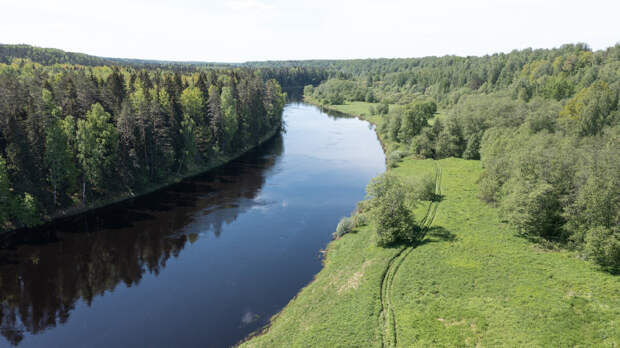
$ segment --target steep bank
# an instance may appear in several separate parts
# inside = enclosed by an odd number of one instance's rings
[[[442,189],[443,199],[426,242],[408,252],[391,278],[390,296],[394,333],[387,341],[382,312],[382,287],[386,272],[401,249],[376,247],[372,226],[367,226],[330,243],[323,270],[273,319],[270,328],[242,344],[249,347],[272,346],[604,346],[614,346],[620,344],[620,280],[615,276],[600,271],[593,263],[579,259],[575,253],[564,250],[548,250],[517,236],[515,230],[503,222],[498,210],[479,201],[477,180],[482,170],[480,162],[451,158],[438,161],[405,158],[391,173],[408,178],[421,177],[434,171],[437,161],[443,172]],[[418,218],[423,217],[429,205],[417,207],[414,215]],[[381,118],[370,118],[377,125]]]

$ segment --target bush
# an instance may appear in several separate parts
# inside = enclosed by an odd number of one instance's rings
[[[305,85],[304,88],[303,92],[304,96],[311,97],[313,96],[314,92],[315,91],[314,86],[310,85]]]
[[[391,152],[390,152],[388,156],[387,161],[388,166],[392,168],[396,167],[397,163],[401,161],[404,157],[408,155],[408,153],[399,150],[395,150]]]
[[[382,115],[387,115],[389,111],[389,104],[383,102],[378,105],[377,104],[376,110],[377,114]]]
[[[587,255],[606,269],[614,273],[620,272],[620,231],[617,229],[609,229],[599,226],[591,229],[587,232],[586,239],[586,245],[585,250]]]
[[[412,143],[410,147],[411,151],[420,156],[427,158],[433,158],[435,149],[435,137],[432,133],[431,128],[427,127],[428,128],[423,129],[421,134],[413,138]]]
[[[433,201],[437,198],[435,193],[436,187],[436,181],[434,176],[429,174],[423,177],[418,181],[414,183],[414,189],[416,197],[421,200],[428,201]]]
[[[512,178],[504,185],[505,196],[501,203],[501,210],[507,221],[517,228],[520,233],[531,236],[539,236],[548,239],[554,240],[561,237],[563,221],[561,217],[561,200],[553,185],[545,182],[533,182],[530,180],[519,178]]]
[[[337,239],[341,237],[345,234],[352,232],[354,225],[352,219],[348,217],[343,217],[338,224],[336,230],[337,231],[333,233],[333,239]]]
[[[367,225],[368,223],[368,217],[366,213],[358,213],[354,215],[351,218],[353,222],[353,227],[355,228]]]
[[[411,209],[415,205],[416,201],[411,201],[409,193],[410,188],[402,183],[398,178],[388,175],[383,175],[374,179],[368,187],[368,195],[372,203],[372,208],[371,212],[376,224],[377,242],[379,246],[385,246],[400,242],[411,243],[419,241],[423,236],[423,231],[417,224]]]

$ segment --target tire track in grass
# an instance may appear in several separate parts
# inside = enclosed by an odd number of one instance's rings
[[[382,347],[389,347],[397,345],[397,325],[395,315],[391,301],[392,285],[397,272],[404,261],[414,248],[413,246],[407,246],[400,249],[388,262],[387,268],[384,272],[380,285],[380,299],[382,307],[381,316],[383,324],[382,337]],[[423,230],[423,239],[433,223],[438,209],[442,192],[441,187],[442,171],[440,166],[435,161],[435,195],[439,196],[430,203],[425,215],[421,221],[420,225]]]

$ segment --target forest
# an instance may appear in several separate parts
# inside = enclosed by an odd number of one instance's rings
[[[620,107],[620,45],[594,52],[586,44],[573,44],[554,49],[528,49],[477,57],[452,56],[397,59],[327,60],[252,62],[234,65],[127,60],[97,57],[23,45],[0,45],[0,112],[2,116],[0,134],[0,193],[3,197],[0,222],[3,229],[34,225],[58,212],[125,193],[136,193],[176,176],[192,173],[254,144],[280,124],[284,97],[282,89],[304,87],[304,96],[315,104],[330,105],[358,102],[371,103],[370,111],[384,120],[377,131],[400,146],[386,155],[391,166],[407,155],[438,159],[452,157],[481,160],[485,170],[479,180],[482,201],[501,208],[506,220],[529,238],[578,250],[612,272],[620,271]]]
[[[370,112],[382,118],[378,131],[386,138],[399,145],[388,154],[388,164],[396,167],[400,159],[407,155],[438,159],[452,157],[481,160],[484,170],[478,182],[481,190],[480,199],[501,209],[505,221],[513,226],[524,236],[550,247],[560,246],[576,250],[612,273],[620,272],[620,45],[593,52],[586,44],[575,44],[553,49],[529,49],[480,57],[431,57],[415,59],[373,59],[367,60],[298,62],[304,67],[329,69],[329,79],[317,86],[309,85],[303,90],[306,100],[326,106],[357,102],[373,103]]]
[[[31,226],[76,209],[100,205],[120,197],[130,197],[217,165],[253,147],[275,133],[281,126],[285,94],[277,81],[255,69],[244,67],[224,67],[213,69],[199,65],[158,65],[148,66],[116,63],[107,59],[27,46],[2,45],[0,49],[0,201],[0,229],[5,230]]]

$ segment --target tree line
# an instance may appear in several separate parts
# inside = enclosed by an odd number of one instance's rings
[[[7,229],[37,224],[45,217],[73,207],[86,205],[121,195],[138,193],[177,177],[196,172],[253,146],[280,127],[285,96],[279,84],[273,79],[263,79],[258,71],[249,68],[221,69],[194,68],[192,73],[161,68],[137,68],[130,66],[86,66],[74,64],[41,65],[28,59],[10,57],[10,63],[0,63],[0,228]]]
[[[305,87],[305,96],[321,104],[341,104],[353,101],[374,102],[372,111],[381,117],[378,129],[382,136],[397,144],[396,149],[388,154],[388,164],[395,165],[406,154],[432,158],[458,157],[481,160],[485,171],[480,179],[480,197],[491,204],[499,206],[506,220],[524,235],[544,243],[559,244],[578,251],[612,272],[620,272],[620,71],[620,45],[594,52],[585,45],[577,44],[553,49],[533,50],[529,49],[481,57],[431,57],[416,59],[385,59],[323,62],[311,61],[308,66],[325,65],[351,77],[332,77],[318,86]]]

